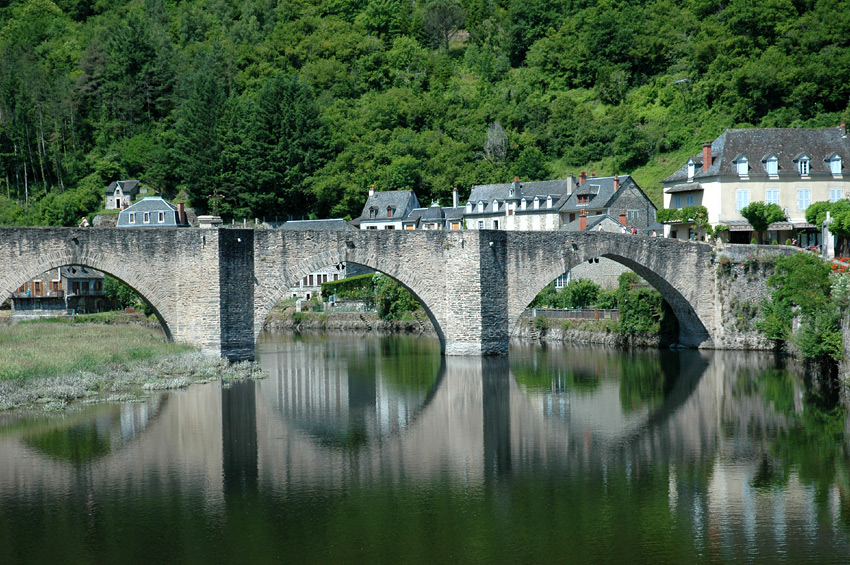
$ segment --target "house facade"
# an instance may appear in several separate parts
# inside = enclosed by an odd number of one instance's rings
[[[821,243],[820,229],[805,221],[805,211],[812,202],[833,201],[850,197],[850,178],[847,173],[850,154],[845,125],[834,128],[813,129],[793,128],[754,129],[728,129],[712,142],[704,142],[701,153],[694,155],[678,170],[662,181],[665,208],[680,208],[688,206],[706,206],[709,223],[727,225],[729,229],[729,240],[736,243],[749,243],[754,235],[753,229],[740,213],[745,206],[760,201],[779,205],[785,211],[786,219],[769,227],[770,240],[782,243],[787,239],[796,239],[803,245],[817,245]],[[685,221],[665,225],[665,236],[681,239],[694,237],[694,224]]]
[[[15,291],[12,296],[12,314],[14,318],[24,319],[42,317],[58,316],[75,313],[90,313],[113,309],[118,306],[105,298],[104,291],[104,274],[96,270],[80,266],[66,266],[46,272],[27,282]]]
[[[124,228],[149,227],[184,227],[189,225],[182,201],[176,206],[160,197],[147,197],[124,209],[119,214],[117,227]]]
[[[138,180],[118,180],[112,182],[105,190],[105,201],[104,205],[105,209],[121,209],[132,204],[140,195],[147,194],[147,189],[140,184]]]
[[[552,231],[560,229],[562,222],[559,211],[575,186],[575,179],[571,177],[561,180],[527,182],[521,183],[516,176],[513,182],[500,184],[474,185],[472,189],[464,210],[464,218],[466,229],[485,229],[535,231]]]

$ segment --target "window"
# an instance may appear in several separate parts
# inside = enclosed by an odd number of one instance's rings
[[[538,209],[539,209],[539,205],[540,203],[539,198],[535,196],[534,200],[533,201],[533,206],[535,210]]]
[[[547,204],[547,208],[552,208],[553,201],[552,196],[548,196],[546,206]]]
[[[493,228],[494,230],[498,230],[499,228],[499,221],[497,220],[493,220]]]
[[[367,226],[367,229],[370,230],[377,230],[377,226],[371,225],[373,226]]]
[[[768,176],[774,177],[778,176],[778,160],[775,155],[770,155],[766,160],[765,165]]]
[[[736,190],[736,211],[740,211],[744,208],[749,205],[749,196],[750,198],[749,190]]]
[[[143,222],[146,224],[150,223],[150,213],[148,212],[144,212]]]
[[[577,198],[577,204],[580,205],[585,205],[589,203],[589,195],[578,195]]]
[[[692,194],[687,194],[686,197],[686,206],[691,207],[689,206],[694,206],[694,195]]]
[[[392,207],[387,207],[387,216],[388,218],[392,218],[393,216],[394,208]]]
[[[404,229],[408,231],[413,231],[414,229],[414,225],[412,224],[408,224],[404,226]]]
[[[526,210],[527,204],[527,202],[525,198],[524,197],[521,201],[520,209],[522,210]]]
[[[774,204],[779,205],[779,190],[766,190],[765,197],[765,204]]]
[[[371,219],[375,219],[377,214],[377,209],[375,208],[370,208],[369,213],[369,218]]]
[[[484,203],[483,201],[479,201],[478,203],[477,210],[479,212],[484,212]]]
[[[495,200],[494,199],[493,206],[493,211],[498,211],[499,209],[499,202]]]
[[[829,161],[830,166],[830,170],[833,175],[840,175],[842,170],[842,166],[841,157],[835,154]]]
[[[383,228],[386,230],[394,230],[395,228],[395,226],[393,225],[388,225]]]
[[[746,156],[742,156],[736,161],[737,171],[739,177],[747,177],[749,168],[748,165],[748,160]]]
[[[135,213],[129,213],[128,216],[128,223],[131,224],[135,224]]]
[[[805,211],[811,203],[811,189],[797,189],[798,203],[798,211]]]
[[[102,288],[103,282],[101,281],[95,281],[93,290],[96,292],[99,292],[103,290],[103,286]]]
[[[451,225],[451,230],[460,230],[461,228],[460,222],[452,222]]]
[[[681,196],[682,195],[675,195],[673,198],[673,208],[677,208],[677,209],[682,207]]]
[[[689,158],[687,165],[687,170],[688,180],[692,180],[694,176],[695,172],[695,164],[693,160]]]
[[[830,196],[829,201],[832,203],[836,202],[842,199],[843,196],[841,188],[830,188]]]
[[[575,221],[576,217],[577,216],[573,213],[569,214],[569,222],[571,222]]]
[[[164,212],[159,212],[158,215],[158,223],[164,223],[165,219],[165,215]]]
[[[484,228],[484,221],[478,221],[478,228],[479,230],[483,230]]]
[[[629,224],[633,224],[638,222],[639,218],[639,211],[637,210],[627,210],[626,213],[627,217],[627,221]]]
[[[797,165],[798,167],[798,171],[801,176],[808,176],[810,172],[810,159],[806,156],[804,156],[799,159]]]

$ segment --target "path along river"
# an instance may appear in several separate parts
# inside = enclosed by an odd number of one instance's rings
[[[8,419],[0,430],[0,562],[331,562],[583,562],[650,563],[737,562],[838,563],[850,560],[850,461],[844,412],[832,407],[833,399],[807,391],[802,379],[769,354],[699,351],[622,351],[514,344],[508,358],[442,358],[436,340],[426,338],[298,337],[265,334],[258,345],[257,356],[269,377],[261,381],[200,385],[155,396],[145,403],[91,406],[56,418]]]

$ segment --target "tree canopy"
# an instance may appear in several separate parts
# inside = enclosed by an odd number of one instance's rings
[[[136,178],[167,198],[183,193],[203,212],[215,203],[226,218],[357,216],[373,183],[380,189],[413,188],[423,202],[449,202],[455,185],[464,197],[473,184],[561,177],[586,169],[602,174],[632,173],[658,206],[662,202],[658,181],[726,127],[827,127],[850,119],[850,12],[831,0],[753,2],[749,0],[671,2],[666,0],[580,2],[572,0],[317,0],[309,3],[285,0],[141,0],[86,2],[75,0],[13,0],[0,6],[0,224],[68,224],[99,208],[104,186],[120,178]]]

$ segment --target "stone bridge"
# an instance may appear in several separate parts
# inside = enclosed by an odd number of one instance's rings
[[[0,228],[0,300],[42,272],[65,265],[82,265],[110,274],[131,286],[152,306],[167,336],[231,359],[253,358],[254,343],[274,303],[289,296],[289,288],[316,269],[344,261],[363,265],[391,276],[413,292],[424,307],[440,339],[442,351],[448,355],[507,354],[509,336],[525,308],[545,285],[575,265],[601,256],[629,267],[656,288],[670,305],[679,322],[682,345],[709,348],[723,344],[727,334],[723,320],[724,299],[718,299],[717,249],[707,244],[602,232],[398,231],[329,232],[284,230],[141,228],[134,229]],[[723,252],[739,259],[755,246],[730,246]],[[790,248],[771,246],[758,249],[763,256],[794,252]]]

